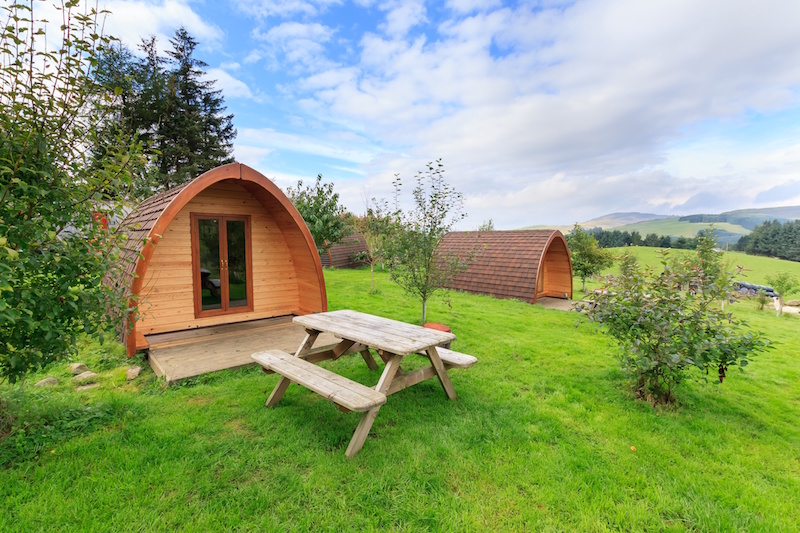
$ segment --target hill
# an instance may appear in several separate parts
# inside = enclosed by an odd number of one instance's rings
[[[675,237],[695,237],[699,231],[712,227],[712,223],[682,221],[676,217],[671,217],[625,225],[613,228],[615,230],[632,232],[637,230],[643,237],[651,233]],[[722,245],[736,243],[742,235],[750,234],[750,230],[739,225],[723,222],[713,223],[717,240]]]
[[[677,219],[677,216],[661,215],[657,214],[634,212],[620,212],[608,214],[583,222],[579,222],[580,226],[585,229],[590,229],[599,227],[603,229],[614,229],[625,225],[654,220],[665,219]],[[565,234],[573,230],[573,225],[536,225],[519,228],[521,229],[556,229]]]
[[[797,219],[800,219],[800,206],[784,206],[782,207],[737,210],[716,214],[699,214],[680,217],[681,221],[693,223],[728,223],[741,226],[748,230],[752,230],[757,226],[766,221],[778,220],[780,222],[785,222]]]
[[[601,216],[585,222],[579,223],[583,228],[588,229],[599,227],[603,229],[610,229],[622,226],[656,220],[678,218],[675,216],[661,215],[657,214],[633,212],[622,212],[620,213],[613,213]]]

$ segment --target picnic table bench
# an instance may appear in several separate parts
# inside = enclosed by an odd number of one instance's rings
[[[296,317],[294,321],[306,327],[307,335],[294,356],[279,350],[269,350],[252,354],[253,360],[259,363],[265,372],[274,372],[282,376],[266,403],[266,407],[273,407],[279,402],[291,382],[304,386],[333,402],[343,411],[364,412],[345,453],[346,457],[352,457],[362,448],[379,409],[386,401],[387,396],[432,377],[436,375],[450,399],[455,400],[457,396],[447,373],[450,368],[468,368],[478,361],[475,357],[437,346],[456,339],[452,333],[433,330],[353,311],[344,310]],[[385,363],[381,377],[373,389],[313,364],[322,360],[337,359],[347,353],[359,352],[371,370],[378,370],[370,352],[370,348],[374,349]],[[412,354],[423,355],[430,360],[431,365],[406,373],[400,367],[403,358]],[[330,349],[316,350],[312,348],[315,340],[323,332],[329,332],[341,339],[341,343]]]

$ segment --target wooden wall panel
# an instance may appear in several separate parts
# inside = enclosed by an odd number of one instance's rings
[[[184,207],[165,231],[153,254],[145,277],[137,329],[144,335],[291,314],[302,307],[298,277],[306,278],[306,267],[298,275],[291,250],[277,219],[251,194],[245,190],[234,180],[220,182],[201,192]],[[194,317],[193,294],[192,290],[190,212],[212,214],[228,214],[249,215],[251,219],[254,307],[253,312],[230,314],[199,319]],[[319,287],[315,283],[316,299],[319,300]]]

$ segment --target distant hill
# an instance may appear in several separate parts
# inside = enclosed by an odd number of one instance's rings
[[[599,227],[603,229],[610,229],[629,224],[659,219],[677,219],[677,216],[673,216],[634,212],[621,212],[604,215],[585,222],[579,222],[580,226],[585,229],[590,229]],[[534,226],[529,226],[519,229],[557,229],[566,234],[573,229],[573,225],[536,225]]]
[[[675,217],[671,217],[611,228],[615,230],[632,232],[637,231],[643,237],[652,233],[674,237],[696,237],[699,231],[709,228],[712,224],[706,223],[682,221]],[[713,224],[717,242],[721,245],[730,245],[736,243],[744,235],[749,234],[751,231],[739,225],[721,222]]]
[[[735,210],[718,214],[699,214],[680,217],[681,221],[696,223],[718,223],[728,223],[738,225],[752,231],[757,226],[767,221],[777,220],[780,222],[786,222],[791,220],[800,219],[800,206],[789,206],[783,207]]]
[[[636,231],[643,237],[651,233],[676,237],[695,237],[700,230],[706,229],[713,224],[718,242],[723,245],[736,243],[740,237],[748,234],[757,226],[767,221],[777,220],[783,222],[800,218],[800,206],[734,210],[718,214],[700,214],[685,216],[673,216],[634,212],[611,213],[588,221],[579,223],[584,229],[601,228],[605,230]],[[521,229],[558,229],[566,234],[572,230],[572,226],[541,225],[527,227]]]
[[[678,217],[672,216],[647,213],[631,212],[622,212],[609,214],[584,222],[579,223],[583,228],[588,229],[599,227],[603,229],[609,229],[632,224],[654,220],[663,219],[672,219]]]

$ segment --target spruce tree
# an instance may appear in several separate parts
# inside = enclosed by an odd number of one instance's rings
[[[110,91],[122,94],[117,121],[124,129],[138,136],[148,157],[148,163],[138,169],[133,195],[141,197],[184,183],[221,164],[232,162],[232,143],[237,133],[232,123],[233,115],[227,114],[222,92],[214,88],[214,81],[203,80],[206,63],[193,56],[198,43],[185,28],[179,28],[170,42],[171,46],[165,58],[159,54],[155,36],[144,38],[138,47],[144,56],[137,59],[126,47],[116,47],[106,50],[102,59],[99,80]]]

